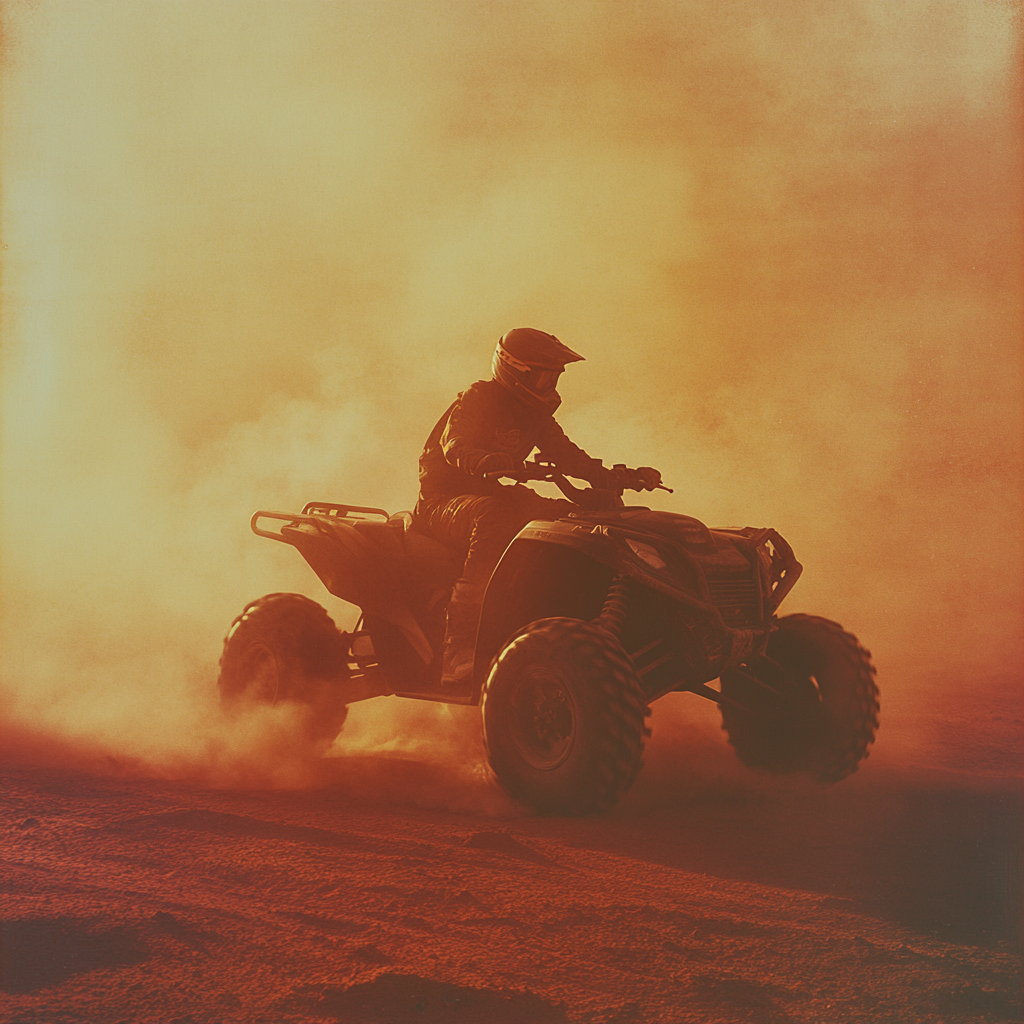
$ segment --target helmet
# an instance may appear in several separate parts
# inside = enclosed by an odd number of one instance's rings
[[[557,381],[566,364],[585,359],[559,341],[557,337],[532,328],[518,328],[508,332],[499,339],[492,359],[492,377],[518,398],[536,410],[551,414],[557,409],[561,401],[556,389]]]

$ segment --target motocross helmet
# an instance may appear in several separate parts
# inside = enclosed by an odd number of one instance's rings
[[[516,328],[499,338],[492,361],[492,377],[523,402],[538,411],[550,414],[554,413],[561,401],[556,389],[558,378],[567,363],[584,360],[582,356],[562,344],[557,337],[532,328]]]

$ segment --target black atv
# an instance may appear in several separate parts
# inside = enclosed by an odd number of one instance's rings
[[[340,632],[322,606],[299,594],[270,594],[248,605],[226,634],[219,683],[223,705],[233,713],[255,703],[295,702],[308,740],[325,747],[340,732],[349,702],[389,695],[482,707],[484,736],[491,767],[511,796],[541,811],[581,815],[610,806],[629,788],[641,766],[649,703],[672,691],[691,692],[718,703],[727,736],[745,765],[781,773],[804,773],[824,782],[837,782],[856,770],[876,735],[879,705],[870,654],[835,622],[802,613],[778,618],[776,611],[803,569],[785,540],[773,529],[710,529],[692,517],[624,504],[617,493],[576,488],[548,464],[528,463],[514,480],[553,480],[580,509],[561,520],[530,522],[507,548],[489,581],[478,630],[474,674],[461,692],[444,691],[440,682],[446,604],[464,561],[462,554],[419,533],[411,513],[313,501],[300,514],[257,511],[250,522],[255,533],[296,547],[332,594],[363,609],[355,632]],[[264,520],[281,522],[279,529],[262,529]]]

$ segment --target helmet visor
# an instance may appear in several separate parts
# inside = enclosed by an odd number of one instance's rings
[[[543,394],[552,390],[556,387],[561,370],[541,369],[532,368],[522,373],[521,378],[525,386],[534,393]]]

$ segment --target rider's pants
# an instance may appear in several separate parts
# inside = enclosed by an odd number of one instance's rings
[[[456,583],[448,604],[442,686],[456,685],[471,670],[472,656],[486,585],[494,568],[508,544],[527,523],[536,518],[559,518],[578,508],[569,501],[544,498],[525,486],[504,488],[500,494],[491,496],[465,495],[419,502],[414,515],[421,529],[437,540],[465,552],[466,558],[462,576]]]
[[[485,496],[471,494],[419,502],[416,508],[416,519],[422,529],[438,541],[466,552],[465,566],[457,589],[480,597],[493,570],[505,549],[518,532],[532,519],[557,519],[577,510],[578,506],[566,500],[545,498],[528,487],[507,487],[499,495]]]

